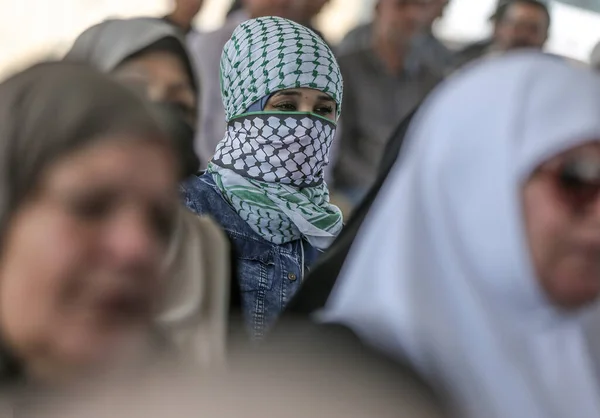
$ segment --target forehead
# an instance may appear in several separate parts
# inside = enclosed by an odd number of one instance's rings
[[[158,133],[154,136],[124,133],[100,138],[87,146],[64,157],[51,168],[52,175],[45,178],[55,185],[59,184],[65,186],[83,184],[89,186],[95,184],[114,184],[122,188],[143,190],[148,194],[164,193],[170,195],[175,188],[176,180],[176,170],[172,153],[166,141],[161,140]],[[139,170],[141,167],[152,168],[152,170]]]
[[[275,92],[272,96],[287,95],[295,95],[307,98],[321,99],[335,101],[329,94],[324,92],[317,89],[307,88],[292,88],[290,89],[285,89]]]

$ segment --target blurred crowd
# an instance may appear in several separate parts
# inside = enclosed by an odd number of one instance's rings
[[[522,418],[600,418],[600,113],[600,43],[587,67],[543,51],[552,22],[548,3],[536,0],[500,0],[491,18],[491,37],[453,51],[432,30],[451,0],[376,0],[372,21],[357,27],[334,46],[315,28],[315,19],[329,0],[234,0],[223,27],[209,33],[193,25],[203,0],[175,0],[168,16],[105,20],[82,32],[62,60],[35,64],[0,83],[0,303],[0,417],[150,417],[251,414],[257,416]]]

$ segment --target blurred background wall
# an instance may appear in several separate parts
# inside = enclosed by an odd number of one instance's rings
[[[0,63],[0,79],[19,67],[46,56],[61,56],[78,34],[87,27],[108,17],[122,17],[144,15],[160,16],[169,9],[171,0],[0,0],[0,49],[2,56]],[[554,20],[551,37],[548,50],[579,60],[586,61],[592,48],[600,39],[600,0],[550,0]],[[452,45],[458,46],[471,41],[485,37],[489,32],[488,18],[495,6],[497,0],[452,0],[446,16],[438,25],[437,32]],[[358,23],[369,20],[375,0],[333,0],[318,19],[318,26],[332,43],[339,41],[347,31]],[[205,0],[205,6],[198,20],[198,26],[203,30],[211,30],[219,27],[232,0]]]

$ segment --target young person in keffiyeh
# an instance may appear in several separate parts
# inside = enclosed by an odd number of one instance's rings
[[[340,210],[329,202],[329,192],[323,176],[342,103],[342,79],[338,65],[331,51],[318,35],[300,25],[282,18],[266,17],[246,21],[238,27],[225,47],[221,60],[221,88],[228,126],[205,175],[190,178],[182,187],[186,205],[197,213],[211,215],[222,225],[231,239],[235,253],[237,275],[244,317],[254,336],[259,337],[300,287],[304,274],[320,252],[329,246],[342,229],[342,216]]]

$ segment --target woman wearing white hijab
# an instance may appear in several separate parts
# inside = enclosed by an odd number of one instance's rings
[[[573,68],[556,58],[530,52],[516,54],[479,64],[439,88],[421,110],[408,135],[408,143],[368,217],[320,319],[346,325],[367,342],[395,356],[406,358],[424,375],[448,389],[461,416],[485,418],[600,417],[600,393],[595,372],[597,356],[590,350],[584,330],[584,318],[595,310],[600,289],[600,79],[587,70]]]

